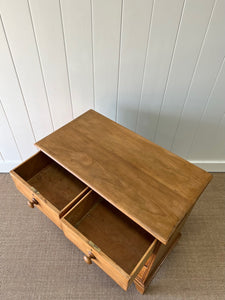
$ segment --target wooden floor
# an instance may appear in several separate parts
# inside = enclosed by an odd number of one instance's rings
[[[1,230],[0,239],[0,299],[8,300],[33,299],[47,300],[94,299],[132,299],[161,299],[165,300],[184,299],[224,299],[225,289],[224,285],[225,259],[224,247],[225,239],[225,173],[214,173],[213,179],[195,206],[182,231],[182,236],[176,247],[170,255],[152,282],[147,292],[143,296],[138,293],[133,284],[126,293],[112,280],[94,264],[90,265],[85,264],[82,253],[71,243],[66,239],[61,231],[37,209],[31,209],[26,206],[26,200],[15,188],[9,174],[0,174],[0,226]]]

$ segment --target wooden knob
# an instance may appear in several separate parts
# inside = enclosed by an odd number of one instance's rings
[[[95,259],[95,257],[93,253],[91,252],[89,252],[87,257],[85,254],[84,259],[84,261],[88,264],[92,264],[92,259]]]
[[[32,198],[32,200],[27,201],[27,203],[30,208],[34,208],[35,207],[33,206],[38,204],[38,201],[34,198]]]

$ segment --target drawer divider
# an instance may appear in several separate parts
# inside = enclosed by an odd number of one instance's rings
[[[71,201],[60,211],[59,216],[60,219],[74,206],[91,190],[89,189],[91,188],[87,187],[85,189],[80,192],[82,193],[80,193]]]

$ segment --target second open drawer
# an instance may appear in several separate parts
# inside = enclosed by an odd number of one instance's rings
[[[85,253],[85,259],[87,263],[95,262],[101,268],[115,281],[125,290],[134,279],[151,254],[156,244],[157,240],[151,235],[109,203],[96,193],[90,190],[62,219],[62,228],[66,237],[70,240]]]

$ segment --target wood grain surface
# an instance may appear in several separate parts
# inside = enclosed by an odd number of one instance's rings
[[[40,141],[36,143],[39,148],[107,200],[121,211],[163,243],[166,244],[172,234],[183,218],[191,209],[200,195],[212,178],[210,174],[168,151],[92,110],[89,111],[56,131]]]

